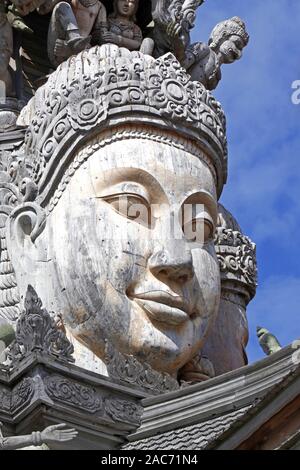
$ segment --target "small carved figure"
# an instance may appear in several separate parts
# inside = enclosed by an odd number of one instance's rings
[[[103,34],[104,42],[111,43],[124,47],[130,50],[137,50],[141,47],[143,39],[141,30],[135,21],[136,21],[135,17],[139,4],[139,0],[114,0],[114,11],[108,18],[108,31]]]
[[[0,99],[8,97],[14,96],[13,86],[11,72],[9,68],[9,64],[13,51],[13,37],[12,28],[8,21],[5,9],[5,5],[2,3],[0,3]]]
[[[106,10],[102,3],[98,0],[72,0],[61,2],[57,0],[48,0],[37,10],[41,14],[46,14],[53,10],[48,33],[48,53],[50,61],[55,67],[72,56],[91,46],[92,35],[98,38],[107,30],[107,19]]]
[[[193,28],[196,15],[196,10],[203,4],[203,0],[152,0],[152,15],[154,23],[154,28],[151,35],[155,42],[154,56],[158,57],[170,51],[174,54],[181,63],[184,58],[186,49],[190,43],[190,30]]]
[[[277,352],[282,349],[282,348],[277,338],[271,333],[266,329],[259,326],[257,328],[257,334],[259,341],[259,343],[266,355],[271,355]]]
[[[56,443],[61,443],[73,440],[78,434],[77,430],[73,428],[65,428],[66,424],[62,423],[62,424],[53,425],[46,428],[41,432],[37,431],[32,433],[28,435],[21,436],[3,437],[1,429],[3,425],[0,421],[0,450],[14,450],[22,448],[29,446],[40,446],[44,444],[50,445]]]
[[[185,52],[185,58],[182,63],[193,79],[202,83],[207,89],[212,90],[216,88],[222,77],[221,68],[222,64],[229,64],[241,58],[243,49],[248,44],[249,38],[244,22],[239,17],[234,17],[218,24],[213,30],[209,40],[208,45],[200,42],[189,46]]]

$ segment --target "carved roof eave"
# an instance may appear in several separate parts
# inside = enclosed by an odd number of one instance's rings
[[[300,374],[299,366],[293,360],[295,350],[291,345],[276,353],[255,363],[217,377],[202,383],[157,397],[148,398],[142,401],[144,412],[141,427],[129,437],[129,441],[133,442],[171,430],[183,428],[205,420],[212,416],[221,415],[235,409],[243,407],[262,399],[273,387],[295,371]]]

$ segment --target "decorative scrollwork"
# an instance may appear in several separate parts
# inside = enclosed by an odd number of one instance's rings
[[[174,379],[170,375],[153,370],[149,364],[145,363],[141,363],[133,356],[122,354],[114,348],[111,344],[107,343],[106,348],[106,363],[109,376],[149,390],[153,393],[163,393],[179,389],[179,383]]]
[[[48,80],[37,92],[35,96],[24,110],[22,119],[28,126],[24,149],[29,166],[29,177],[40,187],[59,165],[64,165],[64,158],[68,166],[71,159],[66,157],[66,151],[76,139],[85,138],[85,134],[103,128],[106,121],[111,118],[124,123],[124,117],[130,110],[130,116],[141,114],[167,120],[177,123],[191,132],[202,141],[204,136],[216,150],[210,158],[216,170],[220,188],[226,175],[226,162],[227,148],[224,111],[202,84],[192,81],[190,76],[171,52],[157,59],[138,52],[129,52],[112,45],[92,48],[61,64]],[[67,82],[61,77],[67,77]]]
[[[248,285],[251,289],[255,290],[257,283],[257,273],[256,250],[256,246],[248,237],[243,235],[241,232],[227,228],[219,227],[216,232],[215,243],[216,251],[219,262],[221,273],[224,277],[231,275]]]
[[[83,385],[77,382],[58,376],[50,376],[46,378],[45,383],[46,391],[50,397],[67,404],[80,408],[90,413],[94,413],[103,409],[103,400],[102,398],[93,387],[87,385]]]
[[[139,423],[143,411],[143,407],[131,402],[123,400],[117,399],[111,400],[105,399],[105,411],[113,421],[126,421],[134,423]]]
[[[27,377],[22,380],[12,391],[11,400],[11,411],[15,412],[16,411],[24,407],[29,403],[30,403],[32,396],[33,398],[34,390],[34,382],[32,378]]]

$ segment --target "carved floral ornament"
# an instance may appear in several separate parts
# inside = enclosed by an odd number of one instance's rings
[[[215,246],[221,272],[222,279],[235,279],[246,284],[251,291],[254,293],[257,285],[257,273],[256,250],[256,246],[249,238],[238,231],[222,227],[218,227],[215,239]]]

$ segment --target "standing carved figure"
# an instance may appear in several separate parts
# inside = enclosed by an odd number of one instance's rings
[[[108,18],[108,31],[103,34],[104,42],[115,44],[122,47],[125,47],[130,50],[137,50],[140,48],[143,39],[141,30],[137,24],[135,16],[139,5],[139,0],[114,0],[114,11]]]
[[[184,59],[186,49],[190,43],[190,32],[194,25],[196,14],[196,10],[203,4],[203,0],[152,0],[152,14],[154,25],[152,36],[155,41],[155,45],[154,54],[156,58],[170,51],[175,54],[175,55],[180,62]]]
[[[216,25],[211,34],[208,45],[200,42],[193,44],[186,49],[185,58],[182,64],[190,74],[193,80],[201,82],[207,89],[212,90],[216,88],[222,77],[221,68],[222,64],[229,64],[234,62],[242,57],[242,51],[249,41],[249,36],[246,30],[245,24],[239,17],[233,17]]]
[[[71,56],[74,55],[91,46],[92,35],[99,38],[106,29],[107,16],[105,6],[98,0],[72,0],[61,2],[57,0],[48,0],[37,10],[41,14],[46,14],[53,10],[48,33],[48,54],[51,64],[56,67]]]

